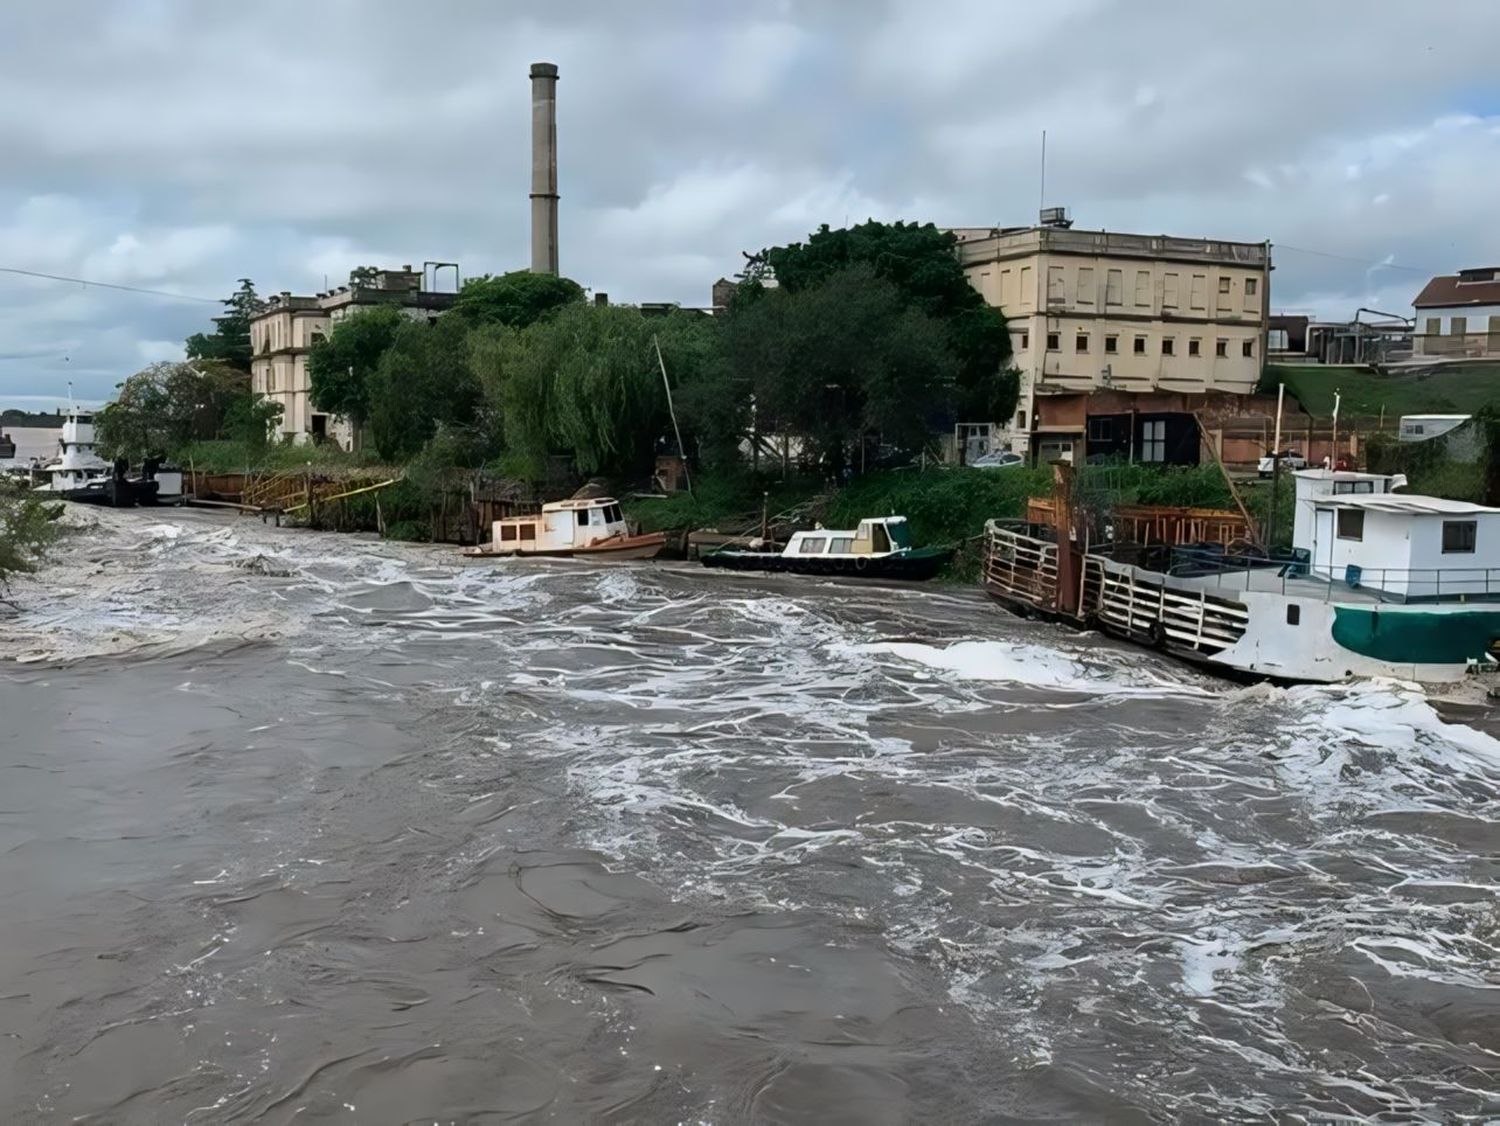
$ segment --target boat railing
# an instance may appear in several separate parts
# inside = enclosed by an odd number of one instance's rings
[[[1394,568],[1372,568],[1359,565],[1321,566],[1308,560],[1305,552],[1299,557],[1276,557],[1233,555],[1210,549],[1176,547],[1171,549],[1167,575],[1228,593],[1241,590],[1330,601],[1356,596],[1389,603],[1500,601],[1500,567]]]

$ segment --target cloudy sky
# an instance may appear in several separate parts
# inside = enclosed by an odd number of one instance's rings
[[[1049,131],[1047,203],[1069,205],[1079,226],[1275,242],[1274,307],[1347,318],[1360,304],[1403,312],[1428,273],[1500,262],[1500,0],[1261,0],[1253,5],[1164,0],[673,0],[509,2],[502,0],[267,0],[235,5],[184,0],[48,0],[0,5],[0,266],[214,298],[248,275],[264,291],[316,291],[357,265],[459,260],[466,275],[526,266],[530,61],[558,63],[562,270],[615,300],[707,303],[711,281],[738,269],[741,252],[868,217],[957,225],[1027,224],[1037,211],[1039,134]],[[0,273],[0,399],[56,401],[72,379],[81,398],[105,398],[120,379],[152,360],[179,356],[182,337],[205,326],[214,306]]]

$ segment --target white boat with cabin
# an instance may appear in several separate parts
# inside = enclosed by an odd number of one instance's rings
[[[107,481],[111,472],[111,466],[96,454],[93,418],[90,412],[73,406],[65,417],[59,435],[59,452],[57,457],[32,470],[33,476],[41,479],[33,486],[36,491],[63,492],[85,488],[93,483]]]
[[[1081,553],[1070,544],[1080,566],[1059,566],[1058,543],[991,525],[987,530],[986,584],[1000,599],[1037,605],[1065,582],[1077,582],[1077,613],[1062,614],[1196,662],[1251,678],[1330,683],[1361,676],[1387,676],[1430,683],[1455,683],[1470,673],[1500,669],[1500,508],[1398,492],[1406,480],[1398,475],[1314,469],[1296,473],[1293,554],[1288,558],[1168,545],[1107,544]]]
[[[465,554],[475,556],[605,557],[619,559],[650,559],[659,554],[666,542],[665,533],[632,534],[617,499],[602,498],[572,499],[544,504],[539,514],[493,520],[490,543],[468,550]]]

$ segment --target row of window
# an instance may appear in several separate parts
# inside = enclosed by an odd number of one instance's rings
[[[1464,336],[1469,332],[1469,318],[1465,316],[1451,316],[1449,320],[1449,335]],[[1424,334],[1431,336],[1442,335],[1442,317],[1428,317],[1424,323]],[[1500,333],[1500,315],[1490,315],[1487,322],[1487,332],[1491,334]],[[1479,318],[1475,318],[1475,333],[1486,331],[1486,329],[1480,327]]]
[[[1075,337],[1074,353],[1088,353],[1090,349],[1090,333],[1078,333]],[[1104,354],[1119,354],[1119,335],[1107,334],[1104,338]],[[1137,355],[1147,355],[1148,336],[1136,335],[1133,341],[1133,353]],[[1187,340],[1187,355],[1191,357],[1201,356],[1202,339],[1194,337]],[[1176,337],[1164,336],[1161,340],[1161,355],[1174,356]],[[1061,334],[1057,332],[1050,332],[1045,335],[1047,351],[1059,351]],[[1230,340],[1220,338],[1215,341],[1215,357],[1228,358]],[[1244,358],[1254,358],[1254,340],[1241,340],[1241,353]],[[1026,351],[1030,346],[1028,330],[1020,334],[1019,351]]]
[[[1081,265],[1076,272],[1075,303],[1081,305],[1094,305],[1097,295],[1095,268]],[[1182,282],[1180,273],[1168,271],[1162,274],[1161,304],[1163,308],[1180,308],[1182,295]],[[1189,308],[1207,311],[1208,274],[1190,274],[1187,286]],[[1066,301],[1066,266],[1048,266],[1047,299],[1049,304]],[[1104,301],[1106,305],[1123,306],[1124,273],[1122,269],[1106,269]],[[1150,307],[1152,303],[1152,271],[1138,269],[1135,274],[1134,304],[1139,307]],[[1258,277],[1246,277],[1243,286],[1243,306],[1246,311],[1258,311]],[[1217,279],[1219,310],[1227,310],[1233,302],[1233,277],[1225,275]]]
[[[1442,554],[1472,554],[1476,552],[1477,530],[1477,521],[1444,521],[1442,527]],[[1336,515],[1336,534],[1339,539],[1362,542],[1366,512],[1361,509],[1338,509]]]
[[[259,330],[252,326],[252,340],[253,352],[257,355],[291,346],[294,338],[293,326],[295,322],[290,319],[278,317],[263,323]],[[309,344],[314,346],[326,339],[326,333],[315,329],[309,333]]]

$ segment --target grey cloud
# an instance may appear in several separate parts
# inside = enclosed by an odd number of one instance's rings
[[[1253,7],[1140,0],[781,2],[729,6],[679,0],[531,5],[338,0],[312,6],[277,0],[239,7],[179,0],[53,0],[0,11],[0,148],[7,172],[0,194],[0,263],[218,297],[247,275],[267,290],[317,288],[357,263],[459,259],[469,274],[523,266],[527,250],[528,62],[559,62],[563,269],[617,299],[704,302],[712,278],[738,268],[740,252],[868,216],[957,224],[1029,222],[1036,208],[1039,130],[1049,130],[1049,201],[1070,204],[1081,225],[1259,239],[1346,257],[1278,250],[1274,303],[1347,314],[1359,303],[1405,308],[1423,277],[1367,264],[1384,259],[1440,270],[1500,258],[1490,196],[1500,165],[1492,62],[1500,11],[1490,0],[1451,0],[1414,12],[1393,0],[1351,6],[1276,0]],[[205,326],[212,307],[0,279],[0,394],[47,392],[69,371],[101,394],[169,342]],[[1491,105],[1467,104],[1488,89]]]

